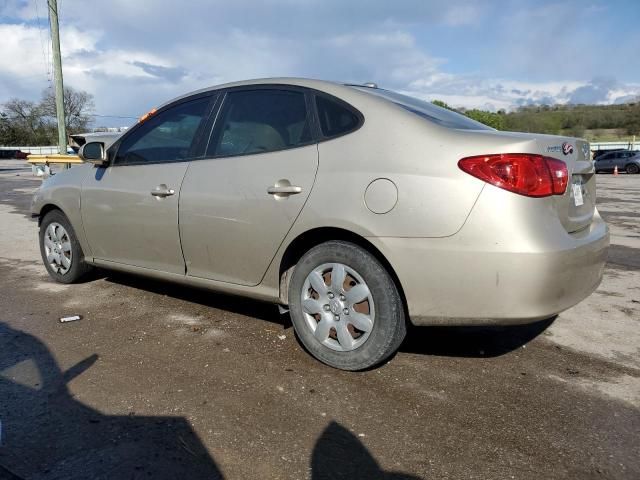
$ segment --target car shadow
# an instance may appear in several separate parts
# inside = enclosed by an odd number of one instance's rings
[[[92,355],[63,372],[45,344],[35,337],[0,321],[0,466],[0,478],[10,480],[32,479],[93,479],[136,478],[171,479],[179,478],[216,480],[224,478],[214,459],[187,420],[183,417],[124,415],[106,415],[74,398],[67,384],[91,368],[99,359],[97,355]],[[396,480],[418,478],[400,473],[385,472],[358,438],[338,423],[331,421],[315,443],[311,457],[311,480],[329,479]]]
[[[544,332],[555,321],[557,315],[547,319],[528,324],[511,326],[461,326],[457,327],[449,326],[410,327],[406,339],[400,349],[401,352],[456,357],[495,357],[500,356],[522,347]]]
[[[224,310],[235,313],[256,318],[287,327],[291,325],[289,315],[280,315],[276,305],[243,297],[218,293],[213,291],[195,287],[183,285],[167,281],[157,280],[126,273],[97,269],[87,277],[88,281],[102,278],[106,281],[157,294],[167,296],[208,307]]]
[[[407,336],[400,348],[399,352],[456,357],[494,357],[506,354],[528,343],[546,330],[555,321],[557,315],[547,319],[524,325],[506,326],[431,326],[425,327],[409,326]],[[193,303],[260,319],[288,328],[292,326],[289,314],[281,315],[275,305],[247,298],[218,293],[207,290],[142,277],[125,273],[96,270],[92,279],[103,278],[107,281],[161,295],[165,295]]]

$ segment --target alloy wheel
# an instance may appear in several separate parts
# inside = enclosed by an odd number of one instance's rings
[[[319,266],[309,273],[304,283],[301,295],[301,301],[304,317],[316,340],[327,347],[337,351],[350,351],[356,349],[366,342],[374,326],[375,314],[373,298],[370,290],[361,275],[352,268],[341,263],[328,263]]]
[[[51,222],[48,226],[45,232],[44,239],[44,246],[46,258],[49,265],[53,271],[62,275],[66,274],[71,267],[73,255],[70,236],[63,226],[55,222]]]

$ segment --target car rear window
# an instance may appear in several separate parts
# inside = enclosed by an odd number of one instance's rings
[[[321,130],[324,137],[336,137],[347,133],[357,128],[360,122],[360,118],[352,110],[338,102],[322,96],[316,96],[316,103]]]
[[[455,129],[476,130],[493,130],[493,129],[481,123],[471,119],[463,115],[435,105],[429,102],[412,97],[387,90],[367,87],[358,87],[354,86],[353,88],[385,99],[417,115],[441,126]]]

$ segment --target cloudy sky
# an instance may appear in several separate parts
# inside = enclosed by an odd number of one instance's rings
[[[133,0],[100,1],[58,0],[65,84],[94,94],[96,125],[128,125],[137,116],[168,99],[191,90],[228,81],[271,76],[300,76],[360,83],[369,81],[426,99],[441,99],[455,106],[506,109],[529,103],[619,103],[640,95],[640,0],[509,1],[425,0]],[[51,85],[51,59],[46,0],[0,0],[0,104],[12,97],[38,100],[43,89]]]

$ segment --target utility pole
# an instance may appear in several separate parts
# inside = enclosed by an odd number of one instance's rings
[[[58,128],[58,144],[59,154],[67,155],[67,140],[65,123],[64,100],[64,92],[61,61],[58,14],[57,4],[57,0],[47,0],[48,6],[48,13],[51,32],[53,57],[55,92],[56,109]]]

